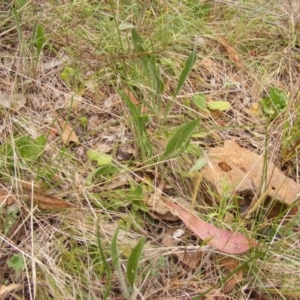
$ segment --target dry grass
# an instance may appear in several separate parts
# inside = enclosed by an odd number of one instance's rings
[[[284,237],[278,241],[271,239],[262,239],[258,248],[237,256],[229,256],[242,266],[243,276],[231,291],[226,291],[226,283],[231,272],[221,264],[226,255],[204,245],[187,230],[178,245],[168,247],[161,244],[167,228],[182,224],[152,218],[143,201],[158,188],[162,180],[166,183],[165,196],[190,201],[194,191],[194,181],[186,174],[204,150],[221,144],[226,140],[233,139],[243,146],[261,155],[267,148],[270,159],[290,177],[299,183],[299,122],[300,20],[300,10],[297,1],[191,1],[110,1],[32,1],[20,8],[17,1],[0,3],[0,91],[2,95],[23,94],[27,103],[20,108],[16,103],[9,108],[0,105],[0,162],[1,186],[15,195],[15,205],[0,207],[0,286],[20,285],[18,289],[7,294],[4,299],[102,299],[109,282],[112,286],[109,299],[123,299],[119,278],[113,267],[110,246],[116,228],[120,225],[118,241],[124,273],[131,250],[143,235],[147,240],[140,265],[134,299],[220,299],[299,299],[300,293],[299,217],[286,224],[277,224],[277,231]],[[202,119],[191,141],[191,147],[178,158],[163,163],[158,159],[176,127],[197,118]],[[45,211],[25,202],[19,180],[39,182],[45,192],[75,205],[76,209]],[[143,159],[140,150],[142,141],[137,138],[136,129],[132,124],[132,114],[119,94],[130,90],[137,100],[143,114],[147,115],[144,121],[152,148],[152,153],[146,149]],[[265,115],[259,101],[267,95],[271,85],[289,94],[289,102],[285,110],[272,120]],[[48,139],[45,148],[38,157],[26,158],[20,154],[19,139],[27,135],[34,139],[42,135]],[[86,154],[92,149],[111,155],[117,172],[90,177],[97,165]],[[197,62],[175,101],[172,97],[185,61],[192,49],[198,37]],[[193,96],[203,94],[212,100],[230,101],[231,109],[225,112],[213,111],[209,114],[199,110],[193,101]],[[154,53],[165,88],[161,96],[156,92],[155,77],[146,73],[141,60]],[[65,145],[57,131],[59,118],[71,125],[79,138],[80,143]],[[194,269],[184,265],[173,253],[196,250],[203,252],[201,262]],[[246,224],[237,216],[233,228],[240,227],[256,240],[262,224],[253,219]],[[240,68],[230,58],[220,40],[221,35],[236,49],[245,68]],[[200,192],[197,198],[200,216],[207,220],[219,209],[204,204]],[[32,36],[37,23],[43,28],[45,39],[41,55],[37,57],[36,39]],[[137,52],[132,45],[130,30],[133,26],[143,38],[145,53]],[[100,257],[97,239],[97,226],[99,226],[101,245],[112,271],[110,282]],[[19,252],[25,262],[24,270],[15,270],[6,263]],[[211,219],[219,226],[225,226],[220,212]]]

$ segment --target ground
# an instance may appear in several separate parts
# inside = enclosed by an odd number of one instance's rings
[[[292,180],[297,191],[299,181],[300,109],[300,6],[297,0],[173,1],[14,0],[1,2],[0,7],[0,220],[0,298],[9,299],[299,299],[300,268],[298,199],[290,203],[284,203],[284,211],[280,211],[269,196],[267,166],[273,164],[282,175]],[[209,151],[223,146],[226,141],[233,141],[242,148],[262,158],[266,168],[256,176],[261,179],[261,189],[250,195],[233,193],[229,182],[222,181],[221,190],[216,191],[207,177]],[[202,236],[203,231],[195,232],[183,216],[175,212],[183,207],[206,228],[207,224],[255,242],[241,253],[230,253]],[[226,163],[221,165],[225,173],[231,168]]]

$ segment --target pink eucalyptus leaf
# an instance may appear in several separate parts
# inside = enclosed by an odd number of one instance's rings
[[[236,232],[229,232],[229,231],[217,228],[213,225],[205,222],[185,208],[177,203],[172,202],[164,198],[165,205],[174,213],[175,212],[178,216],[189,229],[200,238],[205,241],[214,248],[226,253],[231,254],[239,254],[248,251],[252,247],[257,246],[257,242],[248,238],[244,235],[240,233]]]

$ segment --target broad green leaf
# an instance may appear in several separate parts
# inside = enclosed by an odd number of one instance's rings
[[[261,100],[261,104],[263,109],[266,114],[271,115],[275,113],[274,108],[273,110],[272,104],[269,98],[264,98],[262,99]]]
[[[141,36],[140,36],[138,32],[134,27],[131,31],[132,39],[134,47],[138,52],[144,52],[144,50],[142,46],[143,42],[143,40]]]
[[[36,40],[37,56],[38,57],[39,57],[44,45],[45,39],[44,31],[42,26],[40,25],[37,26]]]
[[[43,151],[46,144],[46,136],[42,135],[35,139],[34,139],[29,136],[26,136],[21,138],[16,141],[16,146],[20,155],[25,159],[31,160],[33,161],[37,159],[38,157]]]
[[[196,162],[193,167],[189,170],[189,174],[190,173],[197,171],[201,169],[206,165],[207,161],[204,156],[202,157],[200,157]]]
[[[224,111],[230,109],[231,107],[230,103],[226,101],[212,101],[207,103],[207,107],[212,110],[217,110]]]
[[[128,259],[127,266],[127,279],[131,287],[132,288],[133,288],[136,280],[137,274],[138,269],[140,260],[142,253],[142,252],[146,239],[145,237],[142,237],[132,251]]]
[[[111,165],[104,165],[92,171],[90,175],[89,175],[87,179],[87,183],[90,184],[95,176],[100,176],[98,175],[106,176],[104,175],[114,174],[120,172],[122,169],[118,167]]]
[[[120,283],[123,294],[125,298],[125,299],[129,299],[130,294],[129,291],[128,287],[125,281],[125,279],[122,272],[120,261],[120,256],[117,243],[118,231],[119,233],[119,226],[116,230],[112,239],[111,246],[111,251],[112,261],[113,265],[116,270]]]
[[[270,87],[269,92],[269,96],[265,98],[261,99],[261,104],[264,112],[268,115],[269,115],[271,119],[275,118],[278,114],[279,113],[285,109],[287,104],[288,98],[285,92],[273,87]]]
[[[194,49],[192,53],[190,54],[185,63],[185,65],[180,75],[179,79],[173,98],[176,98],[178,94],[185,82],[196,61],[196,47],[194,47]]]
[[[277,110],[280,110],[285,108],[287,103],[287,96],[284,92],[279,90],[279,89],[272,87],[269,89],[269,93],[270,99],[274,105]]]
[[[14,254],[7,262],[7,266],[10,268],[14,269],[16,271],[20,271],[24,269],[25,265],[24,259],[22,254]]]
[[[197,107],[203,110],[204,109],[206,109],[206,95],[204,94],[200,94],[198,95],[194,97],[193,96],[193,100],[194,102]]]
[[[176,156],[182,153],[186,149],[189,144],[190,138],[192,134],[192,133],[197,126],[200,120],[198,119],[185,124],[180,126],[179,126],[174,133],[167,145],[164,153],[163,158],[164,159],[171,156]]]
[[[112,156],[104,153],[102,153],[96,150],[89,150],[88,149],[87,154],[90,160],[95,161],[96,161],[98,166],[101,166],[106,165],[112,162]]]

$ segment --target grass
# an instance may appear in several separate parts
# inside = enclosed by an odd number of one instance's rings
[[[268,208],[259,206],[256,219],[244,220],[238,212],[237,201],[229,193],[225,182],[222,198],[210,205],[203,201],[205,192],[196,177],[192,178],[189,171],[208,148],[222,145],[225,140],[234,139],[238,144],[271,160],[289,177],[299,183],[299,99],[300,41],[299,37],[300,11],[296,1],[174,1],[48,1],[37,4],[33,1],[17,0],[0,3],[0,109],[0,166],[1,186],[14,196],[14,204],[0,207],[0,286],[20,285],[5,295],[7,299],[166,299],[298,299],[300,294],[299,215],[286,222],[279,216],[273,223],[264,217]],[[165,182],[163,196],[192,203],[199,216],[219,227],[237,230],[259,241],[260,246],[240,255],[225,255],[211,248],[187,231],[176,245],[168,246],[162,244],[163,235],[169,227],[184,225],[154,218],[145,200],[158,191],[161,181]],[[19,181],[37,182],[44,192],[76,205],[77,209],[41,210],[32,202],[34,194],[28,196]],[[195,103],[195,96],[206,97],[207,101],[222,100],[231,105],[229,110],[201,110]],[[202,259],[196,268],[187,267],[175,254],[179,251],[189,252],[196,249],[202,251]],[[59,120],[66,122],[75,130],[80,143],[62,143]],[[219,39],[221,35],[236,50],[245,68],[239,68],[229,56]],[[269,88],[278,90],[288,98],[275,113]],[[87,153],[93,149],[100,155],[93,159]],[[142,255],[139,265],[130,254]],[[230,289],[228,283],[233,274],[237,278]],[[267,99],[267,108],[262,106],[262,98]],[[270,235],[263,232],[263,228],[271,228]],[[224,258],[233,260],[225,266]]]

